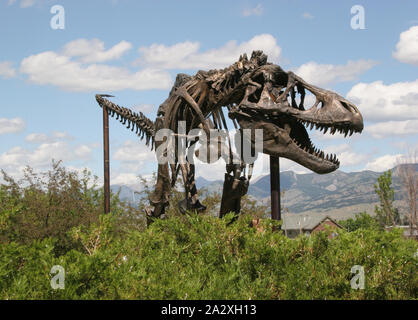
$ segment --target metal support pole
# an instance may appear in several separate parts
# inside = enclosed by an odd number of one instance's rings
[[[109,123],[108,114],[106,106],[103,106],[103,136],[104,158],[104,212],[105,214],[110,212],[110,173],[109,150]]]
[[[271,195],[271,218],[275,220],[281,220],[280,194],[280,172],[279,157],[270,156],[270,173]]]

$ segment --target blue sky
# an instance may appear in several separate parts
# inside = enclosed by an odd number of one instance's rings
[[[95,1],[2,0],[0,4],[0,85],[1,89],[0,112],[0,168],[18,177],[25,164],[40,170],[50,167],[51,158],[63,160],[65,165],[76,170],[86,167],[100,177],[102,170],[102,148],[101,113],[94,99],[96,92],[112,93],[117,104],[141,110],[153,120],[158,107],[166,98],[176,74],[180,72],[193,74],[200,69],[227,67],[245,51],[250,54],[252,49],[263,49],[269,56],[269,60],[295,72],[307,81],[335,91],[357,104],[365,119],[365,129],[361,135],[354,135],[349,139],[311,134],[316,145],[328,151],[337,153],[344,171],[374,170],[381,171],[394,166],[401,156],[418,147],[418,1],[412,1],[252,1],[151,1],[109,0]],[[136,184],[138,174],[145,175],[155,172],[154,154],[118,121],[110,120],[112,183]],[[223,178],[224,164],[218,163],[211,166],[201,166],[197,174],[209,179]],[[51,29],[50,22],[54,15],[50,11],[54,5],[61,5],[65,11],[65,29]],[[363,5],[366,29],[352,29],[350,22],[354,15],[350,11],[354,5]],[[256,174],[268,172],[267,158],[262,156],[256,165]],[[282,160],[282,170],[308,171],[292,162]]]

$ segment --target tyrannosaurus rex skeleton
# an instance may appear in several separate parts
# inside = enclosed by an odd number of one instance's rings
[[[313,145],[305,128],[318,129],[325,134],[329,130],[332,135],[337,131],[350,135],[363,130],[363,118],[356,106],[336,93],[309,84],[292,72],[285,72],[277,65],[267,62],[267,56],[261,51],[254,51],[249,60],[245,54],[240,57],[238,62],[222,70],[199,71],[195,76],[179,74],[169,96],[159,108],[155,123],[148,119],[144,115],[119,106],[106,99],[106,95],[96,95],[96,99],[100,106],[106,106],[110,115],[114,116],[129,128],[157,149],[164,142],[154,139],[159,129],[171,129],[175,134],[179,132],[178,121],[184,121],[186,135],[193,129],[202,128],[206,133],[211,129],[228,129],[222,108],[227,108],[229,116],[240,133],[244,129],[263,129],[263,144],[261,152],[271,155],[288,158],[313,171],[320,174],[332,172],[338,168],[340,163],[335,155],[327,155]],[[175,154],[175,163],[159,163],[156,187],[149,200],[153,208],[146,213],[151,220],[162,215],[169,201],[169,193],[177,178],[179,170],[181,170],[185,189],[185,200],[180,203],[181,210],[204,210],[205,208],[198,200],[195,182],[195,168],[188,158],[182,163],[176,162],[183,155]],[[239,213],[241,197],[247,192],[251,169],[245,177],[245,163],[241,161],[238,165],[227,162],[220,216],[230,211]],[[305,96],[307,92],[312,94],[316,99],[312,107],[305,109]],[[254,148],[254,138],[251,134],[250,142]],[[194,145],[195,141],[187,146]]]

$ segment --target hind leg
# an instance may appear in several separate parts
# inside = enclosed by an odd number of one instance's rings
[[[185,164],[180,164],[180,168],[181,168],[185,192],[185,199],[179,202],[179,209],[183,214],[187,211],[194,211],[201,212],[207,209],[205,206],[201,204],[198,198],[197,188],[195,182],[195,165],[190,163],[188,160]]]
[[[165,213],[165,209],[169,203],[169,196],[171,188],[170,177],[169,171],[168,164],[159,164],[158,169],[157,180],[155,188],[149,198],[150,204],[153,208],[148,208],[146,211],[147,225],[150,225],[154,219],[159,218]]]

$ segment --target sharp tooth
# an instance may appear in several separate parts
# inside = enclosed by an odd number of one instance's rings
[[[353,129],[350,129],[349,137],[350,136],[353,134]]]
[[[314,126],[314,124],[312,121],[310,124],[310,130],[312,130]]]
[[[344,139],[347,135],[348,133],[348,130],[346,130],[344,135]]]
[[[330,134],[331,133],[333,136],[335,133],[336,129],[337,128],[333,127],[332,126]]]
[[[324,132],[325,135],[328,130],[328,127],[325,127]]]
[[[322,150],[320,154],[321,158],[324,158],[324,152]]]
[[[328,162],[329,160],[329,155],[327,154],[325,158]]]

